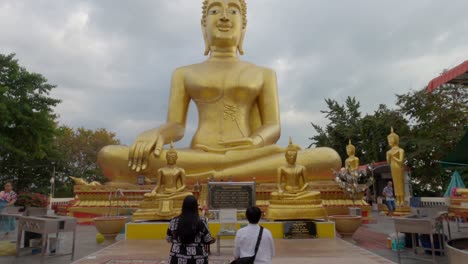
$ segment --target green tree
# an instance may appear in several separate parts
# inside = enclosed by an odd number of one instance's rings
[[[359,111],[360,103],[353,97],[348,97],[344,105],[340,105],[336,100],[330,99],[325,99],[328,109],[320,112],[326,114],[326,118],[331,121],[324,127],[311,123],[313,127],[317,132],[318,134],[309,139],[313,141],[309,147],[309,148],[313,145],[320,147],[325,146],[333,148],[338,152],[342,159],[347,157],[345,147],[350,138],[355,143],[360,136],[357,132],[359,131],[358,124],[362,114]]]
[[[407,121],[401,113],[397,111],[389,109],[386,105],[380,104],[378,109],[372,114],[367,115],[359,121],[358,126],[359,133],[360,138],[356,146],[359,152],[357,152],[360,158],[360,163],[365,164],[371,163],[374,161],[386,161],[386,152],[389,148],[387,140],[387,137],[390,132],[390,128],[393,127],[395,131],[400,137],[400,146],[405,149],[410,133],[410,129]]]
[[[391,125],[399,134],[407,135],[409,130],[406,120],[399,112],[392,110],[381,104],[378,109],[372,114],[361,117],[360,104],[355,98],[347,97],[345,104],[341,105],[335,100],[329,99],[325,100],[328,110],[323,110],[329,122],[324,128],[313,123],[311,124],[318,134],[310,138],[313,142],[309,147],[313,145],[320,147],[324,146],[333,148],[338,152],[343,161],[347,158],[346,147],[350,138],[356,149],[356,154],[360,159],[361,164],[371,163],[373,161],[381,161],[386,159],[385,155],[388,145],[386,137],[390,132]],[[401,142],[405,143],[405,138],[403,135]]]
[[[414,91],[401,95],[397,95],[397,104],[400,108],[400,111],[409,119],[411,126],[411,136],[409,139],[407,149],[407,158],[408,164],[413,170],[412,175],[419,188],[418,192],[422,195],[442,195],[450,180],[451,172],[443,169],[438,161],[443,159],[455,146],[464,134],[468,121],[468,90],[462,86],[456,85],[445,85],[428,94],[425,89]]]
[[[50,92],[55,86],[48,83],[46,78],[40,74],[29,72],[18,64],[14,54],[6,55],[0,54],[0,183],[11,179],[16,183],[16,189],[20,190],[25,188],[47,186],[50,178],[52,168],[49,154],[52,150],[56,125],[55,124],[56,116],[52,110],[60,101],[49,96]]]
[[[58,130],[57,136],[55,140],[55,147],[61,158],[57,161],[57,171],[56,175],[58,183],[62,185],[57,188],[63,188],[65,193],[72,188],[68,176],[72,176],[82,178],[88,181],[94,181],[105,182],[106,180],[97,165],[97,152],[103,147],[109,145],[120,144],[119,140],[115,138],[115,134],[103,128],[94,130],[86,129],[82,127],[75,129],[65,126],[60,126]]]

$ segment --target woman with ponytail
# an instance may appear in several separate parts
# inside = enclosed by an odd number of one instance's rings
[[[170,221],[166,239],[172,245],[168,263],[171,264],[178,264],[182,263],[187,264],[208,264],[208,254],[204,249],[204,244],[210,244],[215,242],[210,233],[206,222],[199,217],[197,199],[191,195],[185,198],[183,202],[181,214]]]

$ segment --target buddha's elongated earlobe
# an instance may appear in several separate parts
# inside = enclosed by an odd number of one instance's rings
[[[243,28],[241,34],[237,48],[240,55],[244,55],[243,44],[244,38],[246,31],[245,27],[244,30]]]
[[[202,30],[204,41],[205,46],[204,55],[207,56],[210,52],[210,46],[209,44],[207,35],[205,26],[203,24],[202,26]]]

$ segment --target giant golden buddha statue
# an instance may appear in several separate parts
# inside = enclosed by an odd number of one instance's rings
[[[396,198],[396,202],[397,206],[403,206],[405,201],[404,171],[404,150],[399,147],[399,136],[394,132],[392,127],[391,132],[387,137],[388,143],[390,147],[386,154],[387,163],[390,165],[392,178],[394,186],[394,194]]]
[[[178,68],[173,72],[168,108],[167,121],[158,127],[141,133],[130,147],[124,146],[108,146],[102,149],[98,156],[98,162],[104,174],[113,183],[134,183],[138,175],[153,176],[157,170],[165,165],[163,145],[180,140],[184,135],[189,104],[192,100],[197,107],[199,120],[198,127],[188,149],[178,149],[178,164],[187,172],[187,182],[205,182],[208,178],[223,179],[228,177],[236,181],[251,180],[254,176],[257,182],[274,182],[278,163],[283,162],[285,149],[275,144],[280,136],[280,116],[276,76],[273,70],[240,60],[238,56],[244,54],[243,43],[247,25],[245,0],[207,0],[203,2],[201,23],[205,46],[205,54],[209,58],[200,63]],[[341,158],[332,148],[316,148],[301,151],[297,163],[305,167],[305,174],[308,179],[333,179],[332,170],[341,167]]]

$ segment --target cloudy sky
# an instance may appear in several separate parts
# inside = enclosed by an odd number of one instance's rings
[[[348,95],[356,96],[361,103],[363,113],[372,113],[381,102],[393,107],[395,95],[422,88],[445,68],[456,66],[468,58],[468,0],[441,1],[437,0],[391,1],[376,0],[358,1],[270,0],[248,0],[248,20],[244,60],[275,69],[278,77],[282,127],[282,136],[279,143],[285,146],[288,136],[293,136],[296,142],[305,147],[309,144],[308,138],[315,133],[309,122],[325,124],[326,120],[320,110],[326,109],[324,98],[331,98],[343,102]],[[0,54],[16,53],[20,63],[29,70],[43,74],[51,83],[58,86],[51,95],[62,100],[56,111],[60,116],[61,123],[75,127],[98,128],[103,127],[115,132],[123,144],[131,144],[138,133],[165,122],[171,73],[175,68],[205,60],[200,26],[201,0],[91,0],[87,1],[17,0],[0,0]],[[175,145],[187,147],[197,124],[195,105],[191,105],[188,128],[185,139]]]

